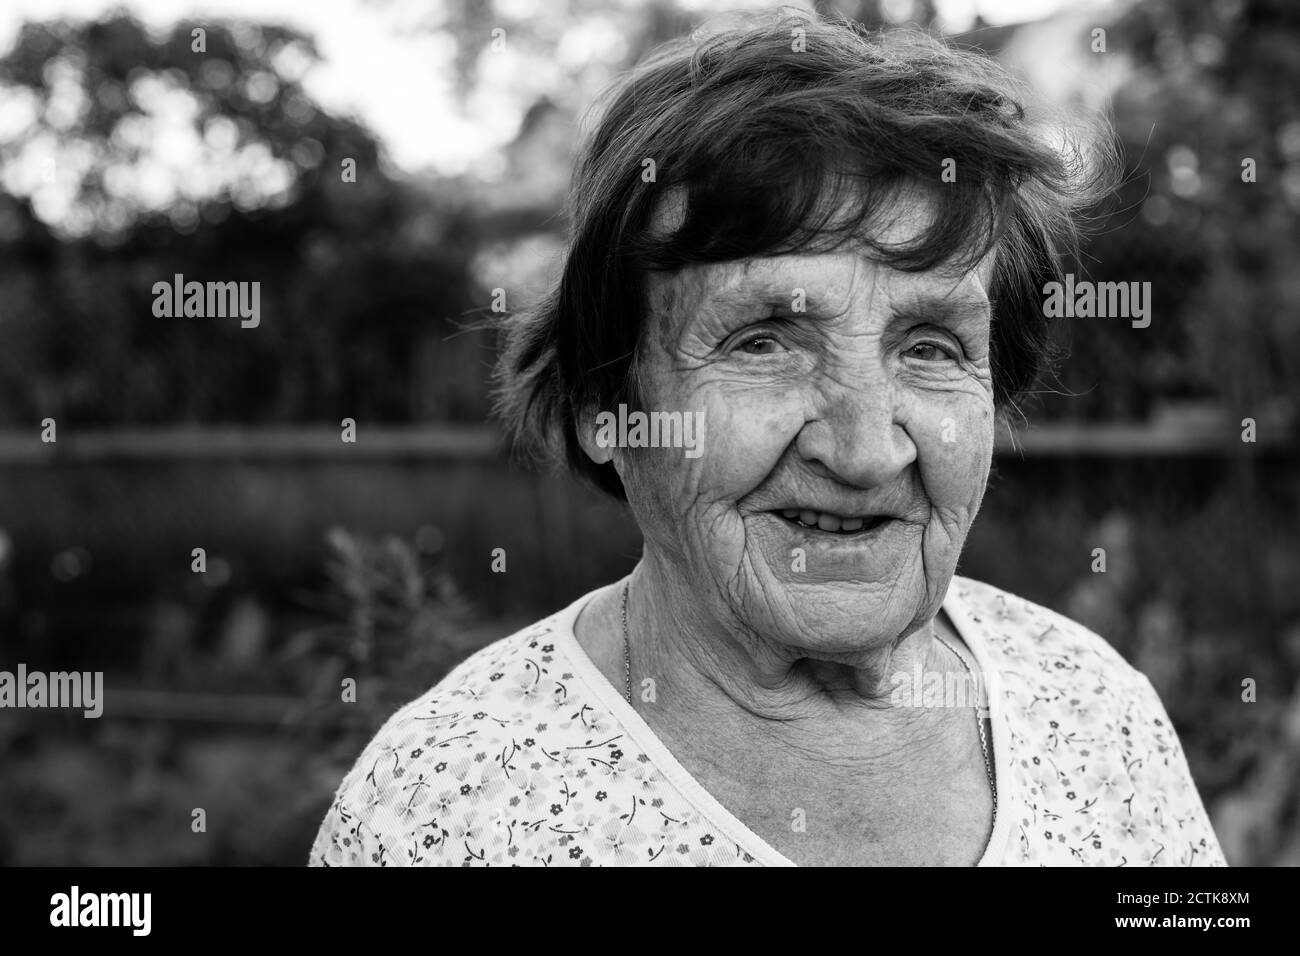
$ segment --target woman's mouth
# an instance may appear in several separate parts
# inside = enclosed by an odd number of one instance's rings
[[[866,534],[894,519],[887,515],[873,515],[844,517],[808,509],[784,509],[776,513],[787,522],[805,529],[840,535]]]

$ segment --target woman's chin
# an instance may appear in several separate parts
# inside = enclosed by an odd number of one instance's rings
[[[766,607],[753,609],[746,621],[769,645],[792,649],[796,657],[850,664],[863,655],[870,655],[896,641],[903,634],[915,628],[924,615],[924,594],[909,594],[907,600],[897,593],[882,595],[844,593],[838,600],[821,588],[818,593],[809,592],[807,598],[796,592],[787,592],[784,597],[778,597]]]

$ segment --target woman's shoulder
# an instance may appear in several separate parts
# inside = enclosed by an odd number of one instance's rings
[[[504,783],[526,782],[539,759],[554,759],[577,736],[589,739],[602,718],[582,701],[566,656],[557,650],[556,629],[563,625],[557,612],[475,652],[424,694],[397,710],[374,735],[340,785],[312,849],[311,863],[332,865],[429,863],[458,845],[455,829],[507,811],[521,791]],[[395,848],[406,858],[394,859]]]
[[[1026,810],[1019,833],[1021,863],[1056,863],[1221,865],[1224,861],[1172,722],[1151,682],[1097,633],[1061,614],[982,582],[954,578],[955,600],[950,606],[978,633],[996,684],[992,705],[1010,732],[1005,738],[1000,781],[1023,798]]]
[[[1167,715],[1155,689],[1145,675],[1126,660],[1104,637],[1078,622],[1054,610],[988,584],[970,579],[953,577],[954,596],[944,607],[965,619],[963,632],[977,640],[990,683],[996,682],[1001,704],[1021,723],[1036,723],[1051,729],[1085,726],[1100,738],[1123,728],[1120,737],[1130,734],[1157,737],[1172,734]]]
[[[541,703],[543,678],[551,676],[555,647],[548,639],[552,632],[552,618],[546,618],[489,644],[470,655],[424,693],[394,712],[368,744],[352,773],[362,770],[367,756],[385,754],[410,744],[421,753],[409,760],[417,760],[435,751],[444,758],[482,746],[503,735],[528,714],[525,705]]]
[[[990,653],[997,658],[999,669],[1018,664],[1060,677],[1081,673],[1103,677],[1127,686],[1140,686],[1146,679],[1103,636],[1060,612],[984,582],[955,575],[949,589],[956,602],[946,605],[951,612],[954,605],[979,630]]]

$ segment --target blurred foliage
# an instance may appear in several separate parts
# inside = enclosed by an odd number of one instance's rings
[[[328,584],[298,600],[319,613],[272,649],[264,640],[265,622],[258,610],[232,613],[219,641],[209,649],[191,648],[175,670],[152,674],[152,681],[179,691],[227,692],[233,705],[241,694],[276,692],[298,701],[272,733],[234,732],[240,721],[157,719],[85,721],[53,713],[18,713],[0,723],[0,807],[0,865],[39,865],[56,861],[69,865],[302,864],[327,802],[365,743],[397,708],[423,693],[469,654],[502,634],[498,628],[482,628],[442,566],[435,542],[417,546],[393,536],[370,538],[335,528],[328,534]],[[191,811],[198,806],[206,812],[209,830],[197,834],[190,829]]]
[[[193,51],[192,24],[179,22],[166,36],[155,38],[137,21],[124,14],[99,22],[25,23],[11,51],[0,62],[0,84],[32,113],[32,122],[0,148],[0,162],[21,161],[42,145],[58,144],[53,182],[73,184],[77,213],[58,225],[81,233],[90,229],[109,234],[131,227],[142,210],[132,203],[132,173],[165,179],[148,185],[176,196],[170,219],[180,231],[193,231],[201,202],[233,201],[242,208],[254,208],[272,197],[259,194],[258,173],[267,173],[267,157],[289,164],[291,174],[319,167],[325,155],[352,155],[373,167],[377,148],[367,133],[352,123],[323,115],[304,92],[297,78],[318,58],[310,39],[281,27],[248,24],[204,25],[204,52]],[[195,195],[185,182],[165,182],[174,171],[152,163],[159,127],[172,117],[189,130],[222,175],[212,183],[216,196]]]
[[[1294,420],[1300,357],[1295,306],[1300,297],[1300,159],[1300,6],[1288,0],[1152,0],[1134,5],[1108,29],[1108,54],[1130,60],[1132,72],[1118,90],[1112,107],[1125,158],[1125,185],[1097,223],[1083,263],[1092,279],[1152,282],[1154,310],[1150,328],[1136,329],[1118,320],[1066,320],[1066,343],[1071,353],[1059,372],[1059,394],[1044,398],[1040,414],[1052,418],[1146,418],[1163,404],[1190,403],[1227,410],[1227,419],[1276,415]],[[1256,161],[1256,181],[1243,183],[1243,159]]]
[[[323,683],[335,697],[341,678],[351,676],[357,680],[357,702],[372,724],[386,718],[396,707],[420,695],[476,647],[470,633],[471,611],[446,569],[439,564],[427,568],[428,558],[412,545],[391,534],[377,541],[338,527],[329,532],[328,585],[319,604],[338,623],[317,633],[311,660],[323,649],[340,670]]]
[[[461,203],[426,185],[401,182],[390,176],[372,134],[352,120],[329,116],[282,72],[288,50],[309,61],[310,41],[285,29],[207,23],[207,54],[191,54],[186,23],[157,41],[137,22],[123,15],[103,23],[28,25],[0,64],[0,86],[11,96],[34,92],[36,121],[22,134],[0,145],[0,165],[7,179],[21,179],[25,168],[41,161],[37,145],[56,140],[53,182],[33,184],[29,195],[0,197],[0,317],[8,346],[0,355],[0,423],[18,424],[54,416],[63,426],[200,422],[336,421],[344,416],[402,422],[414,416],[481,419],[487,404],[473,338],[457,356],[468,375],[435,378],[429,362],[482,298],[468,272],[474,244]],[[152,286],[179,273],[192,281],[261,281],[261,326],[246,331],[233,319],[159,319],[152,314]],[[244,171],[190,190],[186,171],[150,165],[144,159],[167,135],[194,146],[199,169]],[[181,99],[179,132],[148,110],[162,89]],[[152,207],[132,190],[133,168],[168,200]],[[38,215],[44,197],[57,209],[63,192],[76,198],[52,228]],[[356,182],[342,181],[343,160],[356,160]],[[281,182],[269,161],[284,167],[283,190],[266,193]]]

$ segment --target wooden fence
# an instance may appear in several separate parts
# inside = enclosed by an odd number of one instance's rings
[[[39,430],[0,432],[0,465],[171,461],[282,462],[444,461],[487,462],[506,454],[499,432],[491,426],[434,424],[402,427],[361,426],[355,443],[342,443],[339,430],[301,427],[244,429],[224,427],[196,427],[79,431],[66,427],[59,430],[57,443],[41,442]],[[1160,423],[1054,423],[1015,429],[998,428],[994,453],[1022,458],[1236,455],[1244,449],[1240,422],[1221,419]],[[1300,443],[1294,416],[1274,415],[1257,420],[1255,449],[1294,456]]]

